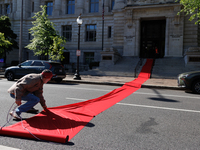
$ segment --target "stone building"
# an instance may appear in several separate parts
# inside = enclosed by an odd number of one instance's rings
[[[28,30],[32,27],[32,24],[34,13],[41,10],[40,5],[47,5],[47,13],[51,21],[55,23],[56,27],[60,34],[66,37],[67,41],[65,47],[66,49],[64,54],[65,58],[64,63],[67,64],[76,63],[76,53],[78,42],[78,26],[76,20],[80,13],[83,21],[80,31],[80,51],[81,49],[80,63],[86,64],[92,61],[100,62],[115,63],[118,57],[129,56],[142,57],[147,58],[156,56],[160,58],[167,57],[183,57],[189,47],[199,47],[199,27],[192,22],[188,21],[189,17],[183,14],[177,15],[182,6],[175,0],[24,0],[23,11],[23,35],[22,46],[25,47],[30,41],[31,37]],[[0,0],[0,14],[3,15],[5,14],[9,16],[11,20],[13,30],[19,37],[20,29],[21,0]],[[34,56],[33,52],[27,49],[23,48],[23,60],[30,59],[41,59],[38,57]],[[15,50],[9,54],[8,63],[14,60],[18,60],[18,56],[19,50]],[[104,14],[104,23],[102,20],[102,14]]]

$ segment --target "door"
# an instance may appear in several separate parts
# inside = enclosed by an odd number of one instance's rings
[[[154,57],[160,58],[164,57],[165,43],[165,33],[166,21],[164,20],[145,20],[141,21],[141,38],[140,53],[140,57],[143,58],[156,58]]]

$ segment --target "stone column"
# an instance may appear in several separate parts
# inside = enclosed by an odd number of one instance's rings
[[[54,16],[59,16],[61,14],[61,0],[55,0],[55,7],[53,8],[53,14]],[[55,8],[55,9],[54,9]]]
[[[163,57],[168,56],[169,52],[168,50],[169,46],[169,18],[166,18],[166,26],[165,39],[165,56]]]
[[[17,0],[16,4],[17,10],[16,8],[15,18],[16,16],[15,20],[16,18],[20,19],[21,13],[21,8],[22,6],[21,5],[22,1],[21,0]]]
[[[109,10],[109,4],[110,0],[104,0],[104,13],[111,11],[111,6]],[[102,12],[103,2],[103,0],[101,0],[102,2],[100,8],[101,13]]]
[[[23,15],[24,19],[25,19],[29,17],[31,17],[31,3],[29,1],[23,0]]]
[[[11,8],[11,12],[13,12],[9,15],[12,15],[8,17],[11,17],[11,20],[17,17],[16,10],[17,12],[17,0],[13,0],[12,7]],[[3,14],[3,9],[2,12]]]
[[[136,32],[136,35],[134,36],[138,37],[136,39],[135,49],[136,48],[135,52],[135,56],[139,56],[140,52],[140,33],[141,35],[140,30],[140,21],[138,17],[135,21],[134,19],[134,21],[136,25],[136,30],[135,28]]]
[[[16,13],[17,9],[17,0],[13,0],[13,8],[12,12],[15,13]]]
[[[40,11],[40,0],[34,0],[34,12],[36,12]]]
[[[76,6],[78,6],[74,9],[76,9],[75,12],[77,15],[82,14],[83,14],[84,6],[84,0],[77,0]]]
[[[124,0],[115,0],[114,10],[120,9],[124,8],[125,4]]]

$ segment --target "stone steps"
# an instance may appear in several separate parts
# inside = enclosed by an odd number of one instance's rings
[[[184,58],[180,57],[176,58],[164,58],[156,59],[155,62],[152,72],[152,73],[151,77],[154,78],[169,78],[176,79],[179,74],[185,72],[196,70],[198,69],[197,67],[190,65],[192,66],[185,66]]]
[[[99,67],[91,70],[80,72],[80,74],[87,75],[100,75],[117,76],[133,76],[134,78],[135,72],[135,68],[137,64],[140,59],[137,57],[125,56],[123,57],[119,60],[117,61],[115,65],[110,66],[110,65],[102,67]]]
[[[197,70],[200,70],[200,67],[190,66],[185,66],[184,58],[176,57],[178,58],[160,58],[155,60],[155,63],[153,68],[151,77],[153,78],[157,78],[176,79],[178,75],[179,74],[185,72]],[[113,76],[134,77],[135,73],[135,68],[140,58],[127,56],[123,56],[120,60],[116,62],[116,64],[111,66],[99,67],[91,70],[80,72],[80,74],[87,75],[107,76]],[[141,70],[146,61],[146,59],[144,59],[143,64],[139,69],[137,73],[138,74]]]

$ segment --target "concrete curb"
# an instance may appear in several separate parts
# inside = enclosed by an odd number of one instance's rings
[[[73,80],[64,80],[61,82],[69,83],[73,83],[86,84],[91,84],[104,85],[120,86],[123,86],[125,84],[119,83],[105,82],[97,82],[87,81]]]

